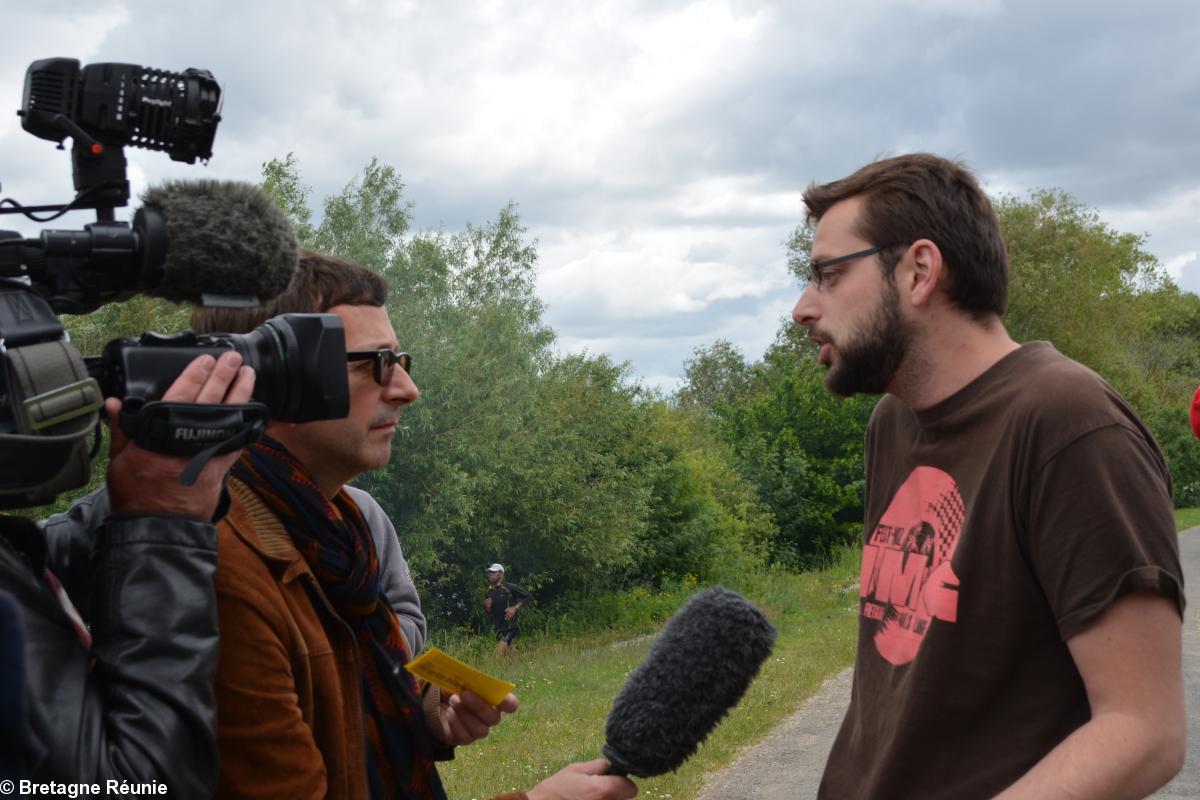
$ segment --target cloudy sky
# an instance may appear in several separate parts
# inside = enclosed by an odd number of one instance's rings
[[[32,60],[56,56],[134,63],[177,71],[193,66],[211,70],[225,89],[224,115],[208,167],[176,165],[162,154],[128,150],[135,192],[169,176],[258,179],[262,162],[294,152],[317,206],[376,157],[403,174],[417,227],[453,231],[492,219],[511,200],[540,246],[539,289],[562,350],[608,352],[648,385],[672,389],[694,348],[725,337],[756,359],[770,341],[798,292],[786,269],[783,242],[802,217],[801,192],[809,182],[838,178],[877,156],[921,149],[964,158],[993,194],[1061,187],[1095,209],[1115,228],[1149,235],[1148,247],[1187,290],[1200,291],[1200,12],[1192,2],[1009,2],[1005,0],[845,0],[830,2],[495,0],[423,2],[416,0],[212,0],[201,2],[92,2],[7,3],[0,107],[18,108],[25,69]],[[31,204],[65,201],[72,194],[68,155],[21,131],[16,114],[0,113],[0,194]],[[90,219],[73,213],[55,226],[80,227]],[[9,216],[4,227],[35,231]]]

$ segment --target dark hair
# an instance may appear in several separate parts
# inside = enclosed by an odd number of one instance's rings
[[[381,306],[386,302],[388,287],[386,281],[379,275],[356,263],[340,258],[322,255],[307,250],[302,252],[296,271],[284,292],[266,305],[248,308],[196,308],[191,317],[192,329],[198,333],[224,332],[233,333],[247,333],[275,315],[287,313],[321,313],[339,305],[358,305]]]
[[[834,204],[858,196],[865,198],[857,233],[872,244],[885,247],[904,245],[923,238],[933,241],[941,252],[949,272],[948,292],[954,305],[978,320],[993,314],[1003,315],[1007,305],[1008,277],[1007,254],[993,205],[963,163],[922,152],[878,160],[843,178],[823,185],[811,184],[803,193],[809,223],[816,223]],[[881,256],[889,276],[900,256],[893,247]]]

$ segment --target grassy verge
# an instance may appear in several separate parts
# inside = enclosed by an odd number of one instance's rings
[[[1175,509],[1175,515],[1177,532],[1188,528],[1196,526],[1200,526],[1200,508],[1183,508],[1181,509]]]
[[[501,792],[527,788],[568,763],[600,757],[605,720],[611,703],[629,673],[647,654],[650,638],[610,631],[575,638],[520,641],[520,655],[503,663],[482,652],[479,642],[433,642],[491,673],[515,683],[523,707],[483,741],[460,750],[455,761],[440,766],[449,798],[483,800]],[[858,562],[848,553],[829,569],[815,573],[762,575],[731,586],[761,606],[780,631],[775,650],[742,702],[731,712],[697,754],[676,773],[639,782],[641,798],[696,798],[707,774],[732,762],[740,749],[759,740],[818,688],[825,678],[853,661]]]

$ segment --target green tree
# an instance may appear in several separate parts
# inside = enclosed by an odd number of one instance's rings
[[[301,182],[298,171],[297,161],[294,153],[288,153],[284,159],[272,159],[262,164],[263,188],[274,200],[277,206],[285,212],[295,229],[301,243],[307,245],[312,243],[316,232],[311,223],[312,213],[308,206],[308,200],[312,189]]]
[[[765,544],[772,560],[790,566],[807,566],[826,560],[833,549],[861,533],[863,506],[863,475],[862,454],[865,426],[876,398],[835,399],[823,386],[824,370],[816,361],[816,348],[806,339],[803,329],[786,321],[762,359],[749,365],[732,345],[720,340],[697,350],[686,364],[686,378],[675,398],[681,407],[700,407],[708,413],[714,432],[731,449],[738,474],[751,486],[771,516],[772,530]],[[785,242],[788,267],[802,285],[806,284],[813,229],[806,222],[798,226]]]
[[[1097,213],[1063,192],[1036,191],[1026,200],[1009,197],[995,201],[1009,253],[1011,276],[1009,309],[1005,322],[1016,340],[1049,339],[1063,352],[1097,370],[1129,399],[1160,442],[1174,479],[1177,503],[1200,503],[1200,450],[1187,425],[1187,407],[1200,373],[1200,297],[1177,290],[1145,247],[1144,237],[1115,231],[1101,221]],[[722,439],[734,450],[739,473],[751,482],[771,511],[778,532],[770,547],[775,560],[799,565],[821,559],[838,542],[861,532],[862,496],[862,436],[875,398],[833,399],[824,389],[815,349],[795,326],[786,324],[763,359],[750,365],[725,341],[697,350],[687,365],[687,379],[676,397],[680,405],[705,408]],[[802,284],[806,284],[813,230],[807,223],[799,225],[785,243],[789,269]]]
[[[373,158],[365,167],[361,175],[347,184],[341,193],[327,198],[324,204],[324,215],[312,238],[312,248],[325,254],[349,258],[378,271],[385,272],[404,243],[403,238],[409,229],[411,204],[403,199],[403,184],[394,167],[382,165]]]
[[[1049,340],[1061,351],[1099,371],[1122,389],[1136,386],[1142,371],[1135,357],[1139,346],[1151,332],[1153,303],[1147,300],[1170,283],[1154,257],[1144,249],[1144,237],[1114,231],[1092,210],[1064,192],[1043,190],[1032,193],[1027,201],[1003,196],[995,204],[1010,259],[1010,301],[1004,324],[1016,341]]]
[[[691,359],[685,362],[685,379],[677,394],[677,401],[684,406],[696,406],[709,411],[714,411],[732,403],[747,390],[749,382],[749,368],[741,351],[724,339],[719,339],[708,346],[695,349]]]
[[[1113,230],[1092,210],[1062,191],[1034,191],[1026,201],[1008,196],[995,202],[1009,254],[1011,276],[1009,309],[1004,322],[1017,341],[1048,339],[1065,354],[1094,369],[1126,397],[1158,440],[1172,473],[1177,504],[1200,503],[1200,451],[1188,425],[1187,410],[1200,373],[1200,297],[1179,291],[1146,247],[1145,237]]]
[[[498,559],[538,595],[542,607],[592,592],[612,592],[634,581],[656,582],[684,575],[706,576],[754,564],[770,523],[749,486],[731,471],[726,450],[693,451],[683,446],[684,426],[678,415],[629,379],[627,367],[602,356],[557,354],[536,293],[537,250],[512,204],[500,209],[495,220],[457,232],[409,232],[410,210],[398,173],[373,160],[340,193],[324,201],[325,214],[307,242],[314,249],[354,260],[385,275],[391,288],[388,309],[402,347],[412,353],[421,399],[405,410],[390,465],[357,481],[375,495],[395,523],[434,623],[464,623],[477,614],[482,567]],[[295,222],[308,223],[308,194],[292,157],[263,165],[269,187]]]
[[[657,400],[647,406],[643,434],[654,446],[649,472],[650,486],[649,522],[638,539],[632,579],[651,585],[692,576],[705,583],[726,580],[763,566],[769,549],[779,536],[770,509],[762,502],[754,485],[737,473],[735,452],[709,433],[710,418],[700,409],[676,408]]]
[[[779,533],[771,548],[774,560],[794,566],[809,566],[826,560],[834,548],[861,533],[863,506],[863,442],[865,427],[876,399],[871,395],[845,399],[835,397],[824,388],[824,369],[815,360],[815,348],[799,327],[786,323],[761,361],[753,366],[753,388],[722,413],[719,427],[725,440],[733,447],[739,472],[753,484],[771,511]]]

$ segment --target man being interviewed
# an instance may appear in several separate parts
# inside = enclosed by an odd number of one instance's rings
[[[865,533],[859,606],[860,630],[851,704],[829,757],[820,790],[821,798],[1119,798],[1145,796],[1171,778],[1183,763],[1186,727],[1181,678],[1182,577],[1167,467],[1152,437],[1126,403],[1092,371],[1056,352],[1048,342],[1015,344],[1003,326],[1008,284],[1007,258],[995,211],[971,174],[960,163],[917,153],[878,161],[837,182],[810,186],[803,197],[815,228],[809,281],[792,314],[819,346],[827,389],[838,395],[883,393],[866,433]]]
[[[351,494],[345,484],[360,473],[386,465],[402,408],[420,397],[384,305],[388,286],[379,275],[345,260],[305,253],[290,287],[267,307],[250,309],[200,309],[192,319],[197,332],[246,332],[277,314],[327,312],[340,316],[345,328],[350,405],[347,418],[305,423],[270,422],[266,435],[234,465],[228,485],[233,504],[219,531],[220,566],[216,578],[221,639],[216,681],[220,767],[218,797],[389,799],[446,798],[433,760],[450,756],[451,748],[484,737],[504,712],[516,711],[517,699],[511,694],[495,708],[469,691],[443,699],[431,685],[422,690],[402,665],[415,654],[410,626],[400,619],[381,575],[379,549],[368,526],[380,524],[369,497]],[[629,781],[600,775],[603,764],[565,770],[542,783],[552,788],[585,790],[597,798],[629,798],[636,789]],[[546,797],[576,797],[557,792]]]

